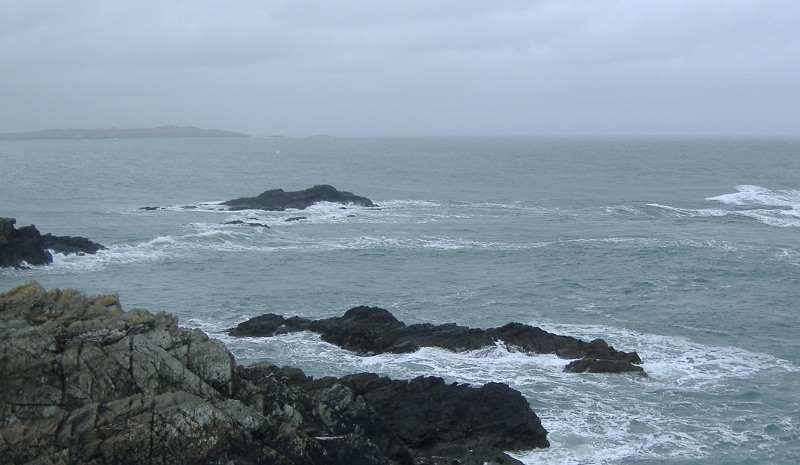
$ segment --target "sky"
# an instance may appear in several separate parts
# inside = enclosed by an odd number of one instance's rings
[[[0,0],[0,133],[59,128],[151,127],[173,125],[233,130],[255,135],[413,136],[602,135],[800,135],[800,1],[794,0],[457,0],[350,0],[344,1],[278,0]]]

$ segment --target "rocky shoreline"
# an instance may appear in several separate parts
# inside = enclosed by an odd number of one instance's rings
[[[94,254],[106,247],[83,237],[61,236],[55,236],[49,233],[42,235],[34,225],[16,228],[16,218],[0,218],[0,267],[7,267],[24,268],[28,266],[36,266],[52,263],[53,259],[50,250],[67,255],[72,253],[77,254]]]
[[[139,310],[123,311],[117,295],[92,296],[73,290],[47,290],[33,281],[0,294],[0,439],[0,462],[50,464],[148,463],[321,464],[519,464],[504,451],[548,447],[547,432],[522,395],[504,384],[490,383],[481,387],[445,383],[441,378],[422,377],[399,382],[368,373],[314,380],[295,368],[281,368],[265,362],[240,367],[223,344],[200,331],[180,328],[172,315]]]
[[[533,354],[554,354],[565,359],[575,359],[563,369],[568,372],[617,373],[633,373],[646,376],[639,355],[635,352],[618,351],[601,339],[586,342],[576,338],[550,333],[539,328],[518,323],[510,323],[498,328],[485,329],[464,327],[452,323],[439,325],[425,324],[406,325],[385,309],[362,306],[350,309],[343,316],[317,320],[294,317],[287,318],[271,313],[252,318],[228,330],[228,335],[242,337],[271,337],[276,335],[302,331],[311,331],[319,334],[322,340],[362,355],[370,355],[382,353],[409,353],[424,347],[436,347],[458,352],[492,347],[502,342],[508,349]]]
[[[411,464],[521,464],[507,452],[549,447],[548,433],[521,393],[500,382],[475,386],[447,382],[435,376],[396,381],[370,373],[313,379],[297,368],[276,366],[268,362],[240,367],[223,344],[200,331],[181,328],[173,315],[137,309],[124,312],[117,295],[90,296],[76,290],[46,290],[34,281],[0,294],[0,459],[0,463],[75,464],[162,464],[189,463],[334,465]],[[406,325],[386,310],[374,307],[355,307],[339,317],[316,320],[269,314],[253,318],[228,331],[231,336],[266,337],[297,331],[314,331],[324,340],[360,354],[409,353],[424,347],[438,347],[453,351],[465,351],[503,344],[510,350],[554,354],[570,361],[564,371],[645,374],[637,352],[620,352],[600,339],[588,342],[517,323],[488,329],[426,324]],[[94,254],[106,247],[82,237],[42,235],[34,225],[17,228],[15,218],[0,218],[0,267],[24,268],[53,262],[52,253]],[[281,210],[302,209],[321,201],[376,207],[369,199],[322,184],[296,193],[275,189],[253,198],[235,199],[224,203],[232,210],[247,209]]]

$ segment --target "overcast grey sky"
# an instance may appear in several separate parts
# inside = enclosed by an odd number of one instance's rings
[[[72,127],[148,127],[170,124],[236,130],[255,135],[599,135],[703,135],[800,135],[800,0],[633,0],[426,1],[195,0],[0,0],[0,132]]]

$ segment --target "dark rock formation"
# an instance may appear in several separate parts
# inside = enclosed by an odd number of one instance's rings
[[[31,265],[40,265],[52,262],[52,255],[44,248],[41,235],[34,225],[23,227],[16,229],[14,226],[17,221],[13,218],[0,218],[0,267],[22,267],[24,262]]]
[[[269,228],[267,224],[255,222],[255,221],[234,220],[223,223],[226,225],[243,225],[252,227],[256,227]]]
[[[50,233],[42,235],[43,244],[45,248],[67,255],[72,253],[77,254],[95,254],[100,250],[104,250],[107,248],[84,237],[62,236],[55,236]]]
[[[29,283],[0,294],[0,426],[0,463],[75,464],[138,464],[213,463],[301,465],[328,464],[431,464],[519,463],[500,450],[547,447],[546,432],[519,393],[501,384],[492,383],[480,388],[445,384],[441,379],[421,378],[410,381],[393,381],[370,374],[313,381],[297,369],[280,369],[266,362],[241,368],[220,341],[212,340],[199,330],[180,329],[172,315],[136,310],[123,312],[117,296],[89,296],[77,291],[46,290],[36,283]]]
[[[19,228],[15,229],[16,219],[12,218],[0,218],[0,267],[22,267],[26,264],[31,265],[42,265],[52,263],[53,258],[48,249],[66,255],[72,253],[80,254],[85,253],[93,254],[106,247],[82,237],[60,236],[54,236],[50,234],[41,235],[34,225]]]
[[[535,447],[548,447],[547,432],[542,426],[540,420],[530,409],[528,403],[520,393],[509,389],[506,384],[490,383],[476,389],[466,385],[446,384],[441,378],[419,377],[409,381],[397,381],[371,374],[360,374],[342,378],[339,382],[349,387],[357,394],[364,396],[390,429],[414,449],[424,451],[431,455],[455,456],[462,460],[470,458],[479,463],[507,463],[508,458],[499,451],[530,449],[533,441]]]
[[[317,185],[311,188],[300,191],[286,192],[281,189],[268,190],[255,197],[247,197],[230,200],[222,203],[234,210],[257,209],[275,211],[282,211],[288,209],[304,209],[316,203],[323,202],[329,202],[345,204],[350,204],[367,207],[377,206],[368,198],[355,195],[349,192],[340,191],[329,185]]]
[[[572,337],[553,334],[536,327],[512,322],[502,327],[488,329],[470,328],[453,324],[416,324],[408,326],[398,320],[388,310],[361,306],[347,311],[343,316],[313,321],[298,317],[285,318],[275,314],[265,314],[246,321],[227,331],[233,336],[267,337],[287,333],[308,330],[319,334],[323,340],[349,350],[365,355],[381,353],[404,353],[413,352],[423,347],[437,347],[458,352],[493,346],[501,341],[511,350],[519,350],[527,353],[552,354],[568,359],[582,359],[580,364],[571,363],[564,369],[575,372],[631,372],[645,374],[637,352],[628,353],[616,350],[601,339],[587,342]]]

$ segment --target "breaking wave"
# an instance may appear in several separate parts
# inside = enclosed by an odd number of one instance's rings
[[[758,186],[750,185],[741,185],[737,187],[737,192],[706,198],[706,201],[717,202],[732,208],[706,208],[700,209],[680,208],[654,203],[647,204],[650,207],[655,208],[675,216],[705,218],[722,217],[752,219],[769,226],[780,227],[800,227],[800,190],[772,190]]]

